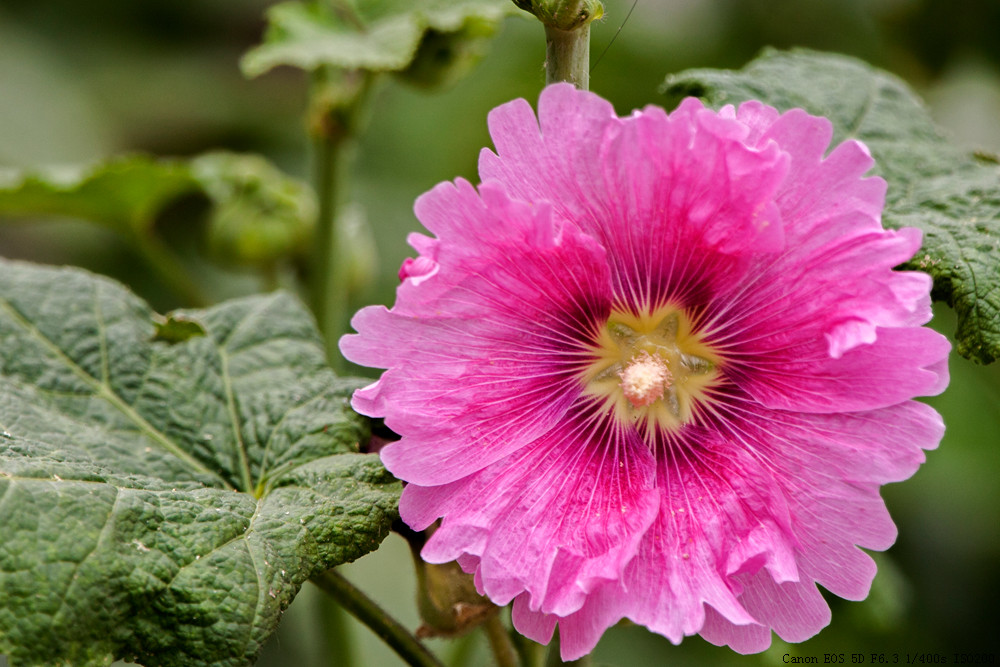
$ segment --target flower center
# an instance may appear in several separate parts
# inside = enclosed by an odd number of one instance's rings
[[[636,424],[642,429],[677,430],[695,416],[698,404],[708,400],[711,388],[717,385],[720,377],[719,368],[723,358],[700,338],[687,314],[677,306],[667,305],[645,314],[634,314],[614,310],[605,325],[597,334],[590,348],[594,359],[584,370],[581,378],[587,394],[603,401],[608,409],[621,421]]]
[[[620,384],[623,394],[634,407],[648,406],[663,397],[665,389],[672,378],[668,365],[659,355],[654,356],[644,351],[639,356],[631,360],[625,369],[618,374],[621,379]]]

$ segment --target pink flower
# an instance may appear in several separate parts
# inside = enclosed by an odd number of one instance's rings
[[[463,180],[439,185],[416,201],[416,215],[435,236],[411,235],[420,257],[404,267],[394,308],[366,307],[352,321],[359,334],[342,339],[343,354],[358,363],[387,369],[379,381],[355,393],[354,407],[366,415],[381,416],[402,438],[381,450],[384,464],[407,484],[399,507],[404,521],[419,531],[442,519],[422,553],[432,563],[457,559],[483,593],[500,605],[513,601],[513,622],[522,634],[546,643],[559,622],[564,660],[590,652],[606,628],[626,617],[676,642],[694,633],[744,653],[765,650],[773,630],[786,641],[803,641],[828,624],[830,613],[817,584],[848,600],[865,598],[876,568],[860,548],[887,549],[897,533],[878,492],[881,484],[909,478],[944,433],[940,416],[912,397],[939,393],[947,385],[948,342],[928,328],[930,279],[926,274],[891,270],[918,251],[921,235],[916,229],[884,230],[879,223],[886,183],[864,175],[874,164],[863,144],[849,140],[828,153],[831,123],[796,109],[783,114],[756,101],[714,112],[690,98],[671,114],[653,106],[620,119],[606,100],[563,84],[542,92],[537,120],[524,99],[495,108],[488,119],[497,152],[482,151],[478,189]]]

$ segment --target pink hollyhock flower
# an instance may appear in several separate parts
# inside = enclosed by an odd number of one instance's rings
[[[832,124],[797,109],[783,114],[756,101],[714,112],[691,98],[670,114],[653,106],[619,119],[608,102],[563,83],[542,92],[537,120],[524,99],[502,105],[488,116],[496,152],[482,151],[478,189],[463,180],[439,185],[416,201],[416,215],[435,236],[410,236],[419,258],[405,264],[395,306],[364,308],[352,321],[359,334],[342,339],[343,354],[359,364],[387,368],[380,380],[354,394],[359,412],[382,417],[402,438],[381,451],[383,461],[406,485],[399,507],[404,521],[419,531],[442,519],[422,553],[430,563],[457,559],[483,593],[500,605],[513,601],[513,623],[522,634],[545,643],[559,623],[564,660],[592,651],[605,629],[625,617],[677,642],[694,633],[744,653],[766,649],[773,630],[786,641],[803,641],[828,624],[830,613],[816,584],[850,600],[866,597],[876,566],[858,546],[882,551],[894,542],[896,530],[879,495],[879,485],[908,478],[944,433],[939,414],[912,397],[939,393],[947,385],[948,342],[928,327],[930,279],[926,274],[891,270],[915,254],[922,240],[917,229],[884,230],[879,221],[886,183],[864,175],[874,164],[863,144],[849,140],[827,154]]]

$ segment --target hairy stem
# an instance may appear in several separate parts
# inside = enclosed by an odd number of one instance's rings
[[[343,608],[371,630],[388,645],[408,664],[414,667],[443,667],[441,663],[402,625],[363,593],[338,573],[331,569],[312,578],[313,583],[337,600]]]
[[[588,23],[568,31],[545,24],[546,48],[546,84],[567,81],[583,91],[589,88],[590,27]]]
[[[516,649],[525,667],[543,667],[546,657],[546,647],[520,634],[516,633],[513,637]]]
[[[519,658],[506,627],[498,613],[493,613],[483,624],[497,667],[520,667]]]

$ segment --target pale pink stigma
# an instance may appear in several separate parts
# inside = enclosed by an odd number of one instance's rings
[[[648,406],[661,399],[672,378],[666,363],[658,356],[644,352],[631,360],[628,365],[620,374],[622,391],[633,407],[638,408]]]

